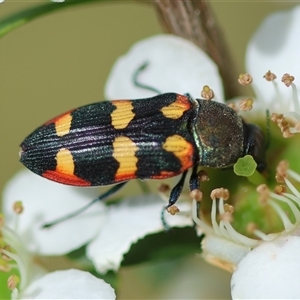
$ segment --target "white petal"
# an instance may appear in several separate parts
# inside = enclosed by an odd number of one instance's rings
[[[18,228],[13,228],[18,232],[29,251],[45,255],[60,255],[71,251],[85,244],[89,241],[97,234],[105,219],[105,206],[102,204],[96,204],[81,214],[47,229],[42,229],[41,226],[46,222],[52,221],[64,216],[82,207],[96,197],[97,191],[91,188],[79,188],[61,185],[38,176],[27,170],[23,170],[16,174],[6,185],[3,196],[3,208],[8,226],[15,227],[16,216],[12,212],[12,206],[15,201],[22,200],[24,207],[24,211],[18,218]]]
[[[160,232],[164,230],[161,219],[161,214],[164,204],[157,195],[148,195],[127,199],[123,199],[120,204],[110,207],[110,211],[105,226],[101,231],[96,239],[87,246],[87,255],[93,262],[98,272],[105,273],[109,270],[117,270],[122,262],[123,256],[130,249],[131,245],[148,234]],[[192,226],[193,224],[189,212],[189,217],[182,215],[174,215],[166,214],[166,221],[169,226],[174,227],[179,227]],[[191,210],[190,204],[181,202],[177,205],[182,212]]]
[[[232,277],[231,285],[231,289],[233,299],[300,299],[300,287],[299,283],[300,273],[300,258],[299,254],[300,244],[300,237],[296,236],[289,236],[287,237],[281,237],[271,242],[264,242],[252,251],[241,261]]]
[[[156,93],[134,86],[133,81],[133,75],[140,66],[146,62],[150,65],[139,75],[139,82],[155,88],[162,93],[169,92],[173,92],[181,94],[189,93],[193,98],[200,98],[201,91],[204,85],[208,85],[215,91],[215,100],[223,102],[223,90],[220,77],[216,66],[212,60],[199,48],[192,43],[182,38],[171,35],[157,35],[138,42],[123,56],[118,59],[112,69],[106,84],[105,94],[108,99],[140,98],[144,98],[157,95]]]
[[[280,91],[285,97],[283,98],[291,97],[291,88],[287,88],[284,84],[281,83],[281,78],[284,73],[288,73],[296,77],[295,83],[299,85],[300,73],[300,59],[299,50],[300,42],[299,38],[300,34],[300,6],[296,6],[295,8],[289,11],[280,12],[273,14],[266,19],[252,38],[248,46],[246,58],[246,67],[248,71],[254,78],[253,85],[256,91],[257,96],[261,95],[264,101],[268,103],[274,100],[277,95],[271,82],[267,82],[263,77],[265,73],[269,70],[276,74]],[[292,101],[289,101],[291,107],[292,107]],[[287,107],[290,105],[286,103]]]
[[[111,286],[101,279],[94,276],[87,272],[71,269],[72,270],[58,271],[47,274],[35,281],[21,294],[21,299],[115,299],[116,297],[114,291]]]

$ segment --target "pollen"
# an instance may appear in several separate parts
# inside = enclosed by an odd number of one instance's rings
[[[7,261],[11,261],[13,259],[8,255],[7,255],[3,252],[2,251],[2,256],[3,260]],[[13,252],[11,246],[7,244],[2,248],[2,249],[6,251],[11,253]]]
[[[7,285],[9,289],[13,290],[16,289],[17,286],[20,281],[20,277],[16,275],[12,275],[8,278],[7,283]]]
[[[281,160],[278,164],[276,168],[276,178],[277,180],[277,176],[282,178],[286,178],[287,177],[287,173],[289,166],[289,165],[288,161],[284,160]],[[281,180],[280,182],[282,182]]]
[[[197,175],[198,175],[198,178],[200,182],[204,182],[209,181],[209,177],[207,172],[203,170],[200,170]]]
[[[220,217],[221,221],[225,222],[232,223],[233,219],[232,214],[228,212],[225,213],[220,215]]]
[[[282,194],[287,192],[287,190],[286,186],[282,185],[276,185],[274,189],[274,193],[281,195]]]
[[[239,110],[238,106],[237,105],[234,101],[227,103],[227,106],[234,110],[236,112],[240,111]]]
[[[281,81],[288,87],[291,86],[291,85],[295,79],[295,77],[290,75],[291,74],[285,73],[282,77]]]
[[[233,206],[226,203],[224,206],[224,211],[227,213],[233,214],[234,210],[234,207]]]
[[[274,81],[277,77],[276,75],[269,70],[263,77],[264,78],[268,81]]]
[[[212,200],[215,200],[217,198],[223,198],[223,200],[228,200],[229,198],[229,193],[228,189],[221,188],[217,188],[212,191],[210,196]]]
[[[242,73],[244,74],[240,74],[238,80],[239,84],[244,86],[247,85],[251,84],[253,81],[253,79],[251,75],[247,73]]]
[[[173,205],[167,208],[167,212],[171,214],[172,215],[174,215],[178,213],[179,212],[180,212],[179,208],[175,205]]]
[[[198,189],[194,189],[196,190],[193,190],[190,192],[190,196],[191,198],[197,200],[195,201],[199,202],[201,201],[203,197],[203,193]]]
[[[271,116],[271,120],[275,123],[277,124],[280,129],[282,133],[284,138],[289,138],[293,136],[293,134],[291,131],[291,127],[289,123],[283,115],[284,114],[279,114],[273,113]]]
[[[240,110],[243,111],[249,111],[251,110],[253,106],[253,102],[254,102],[252,98],[246,98],[248,99],[244,99],[240,101],[239,106]]]
[[[270,191],[266,184],[262,184],[258,186],[257,189],[256,189],[259,195],[259,201],[263,204],[267,203],[268,200],[270,196]]]
[[[0,271],[4,272],[8,273],[7,272],[11,271],[12,268],[9,263],[3,260],[1,260],[0,263]]]
[[[14,202],[13,206],[13,210],[16,214],[20,214],[22,213],[24,209],[23,205],[21,201],[18,201]]]
[[[204,85],[206,86],[203,86],[203,88],[201,92],[201,97],[206,100],[210,100],[214,98],[214,92],[208,85]]]
[[[253,222],[251,222],[247,224],[247,228],[246,229],[249,234],[253,234],[255,231],[256,229],[257,231],[257,224]]]

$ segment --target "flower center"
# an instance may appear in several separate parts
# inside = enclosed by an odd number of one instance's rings
[[[292,182],[293,180],[296,184],[300,184],[300,175],[289,169],[286,161],[282,161],[278,164],[276,177],[277,181],[286,185],[277,185],[272,193],[265,184],[261,185],[256,189],[259,194],[259,200],[262,205],[270,205],[274,210],[280,219],[284,228],[282,232],[271,233],[267,234],[257,228],[254,222],[248,224],[247,230],[258,239],[250,238],[236,231],[232,225],[234,207],[224,202],[229,199],[229,194],[228,190],[222,188],[213,190],[211,194],[212,203],[211,214],[211,225],[209,225],[199,218],[198,213],[199,213],[197,200],[193,199],[193,219],[205,236],[203,240],[203,255],[206,260],[229,271],[234,271],[239,261],[260,243],[272,241],[278,237],[284,235],[295,234],[300,228],[300,193]],[[289,207],[291,214],[288,216],[279,203],[285,203]],[[291,219],[295,219],[292,223]]]

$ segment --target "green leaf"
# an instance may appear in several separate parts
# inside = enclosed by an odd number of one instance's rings
[[[102,2],[115,1],[113,0],[66,0],[65,2],[59,3],[51,2],[53,3],[48,3],[27,9],[16,13],[0,21],[0,37],[2,37],[13,30],[27,23],[32,20],[49,13],[63,9],[69,7],[82,4],[86,4],[96,2]]]
[[[238,159],[234,166],[234,173],[239,176],[249,177],[250,176],[255,172],[257,165],[252,156],[251,155],[247,155],[243,157]]]
[[[203,237],[199,237],[197,236],[194,228],[173,228],[167,232],[161,232],[156,234],[152,234],[147,236],[131,246],[131,248],[128,253],[125,254],[123,259],[122,266],[132,265],[147,262],[151,262],[166,261],[175,259],[186,256],[191,254],[200,253],[201,249],[200,244]]]

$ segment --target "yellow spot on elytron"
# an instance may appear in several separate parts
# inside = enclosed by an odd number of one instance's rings
[[[128,100],[120,100],[116,101],[112,101],[113,104],[116,108],[111,114],[112,123],[111,123],[114,128],[117,129],[123,129],[127,127],[130,121],[134,118],[135,114],[132,112],[133,108],[132,101]]]
[[[59,118],[55,121],[55,126],[56,134],[61,137],[69,133],[70,131],[72,118],[71,114],[67,114]]]
[[[57,164],[56,171],[63,174],[73,175],[74,173],[74,169],[75,167],[73,157],[71,153],[68,149],[63,148],[59,150],[60,151],[56,154],[56,158]]]
[[[163,145],[163,149],[164,149],[169,152],[172,152],[181,162],[182,168],[180,169],[185,170],[189,168],[193,165],[193,159],[194,149],[192,144],[191,144],[186,140],[182,137],[178,135],[175,135],[168,137]]]
[[[161,108],[161,111],[166,118],[177,119],[181,117],[186,110],[190,109],[191,105],[187,97],[179,95],[177,95],[176,101],[167,106]]]
[[[135,178],[135,174],[137,170],[137,163],[138,159],[135,155],[138,149],[135,143],[129,138],[124,136],[120,136],[115,139],[113,143],[113,156],[120,164],[118,169],[115,175],[115,180],[118,181],[127,180],[133,178]]]

